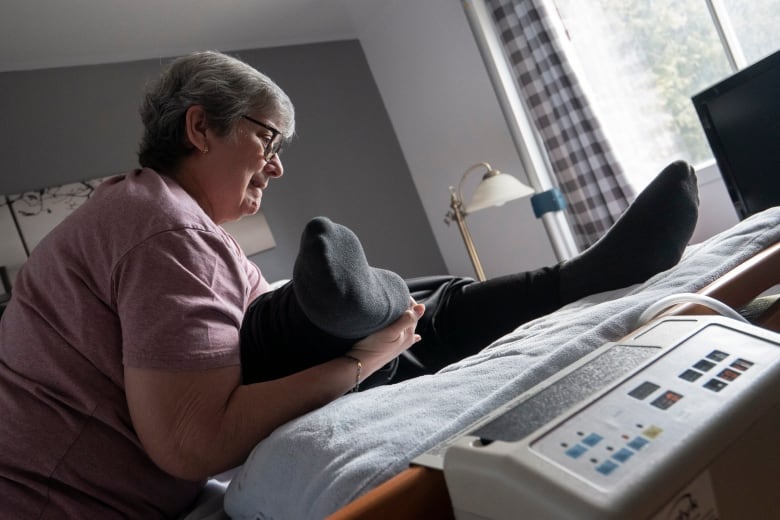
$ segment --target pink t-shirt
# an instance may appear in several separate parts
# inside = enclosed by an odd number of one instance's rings
[[[268,290],[268,284],[230,236],[211,221],[194,200],[174,181],[145,168],[104,182],[86,203],[65,220],[38,245],[17,277],[12,298],[0,322],[0,511],[14,518],[152,518],[177,516],[190,505],[203,484],[176,479],[157,468],[144,452],[131,422],[124,390],[123,366],[169,370],[207,369],[239,364],[239,330],[245,308],[254,297]]]

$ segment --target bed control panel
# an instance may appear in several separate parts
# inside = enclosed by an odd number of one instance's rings
[[[651,465],[671,451],[691,433],[692,425],[701,425],[715,418],[730,399],[736,398],[741,387],[749,386],[752,381],[761,376],[762,369],[777,360],[780,349],[766,349],[762,340],[746,337],[732,330],[716,326],[707,328],[685,341],[685,347],[673,349],[602,397],[531,444],[534,452],[602,489],[610,489],[620,484],[633,466]],[[729,354],[730,346],[739,343],[739,355]]]
[[[540,388],[532,390],[451,443],[444,455],[444,472],[457,518],[510,518],[519,511],[533,518],[651,518],[674,494],[732,446],[748,428],[780,410],[780,337],[776,334],[725,318],[709,317],[663,319],[640,330],[621,345],[607,345]],[[587,368],[591,378],[599,378],[598,365],[592,363],[606,352],[618,353],[637,346],[652,354],[638,362],[636,356],[627,357],[630,370],[590,394],[532,431],[517,435],[512,425],[522,424],[524,414],[531,422],[536,411],[550,399],[539,398],[562,381],[573,382],[573,375]],[[780,463],[778,447],[756,446],[758,456],[776,452]]]

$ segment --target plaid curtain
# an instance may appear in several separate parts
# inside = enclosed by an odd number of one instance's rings
[[[603,235],[634,198],[634,193],[627,181],[557,40],[542,0],[484,0],[493,19],[518,86],[518,92],[530,113],[530,117],[540,136],[560,188],[567,201],[567,217],[579,249],[585,249]]]

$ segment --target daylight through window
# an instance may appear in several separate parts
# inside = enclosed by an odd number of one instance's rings
[[[550,14],[558,23],[565,49],[623,166],[630,182],[640,191],[663,166],[676,159],[683,159],[695,165],[711,160],[712,155],[690,99],[695,94],[733,73],[715,23],[705,0],[547,0]],[[736,38],[738,50],[745,59],[744,67],[780,49],[780,4],[777,0],[720,0],[717,16]]]

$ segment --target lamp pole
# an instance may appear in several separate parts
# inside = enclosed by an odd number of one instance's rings
[[[486,277],[482,266],[478,256],[469,230],[465,222],[465,212],[462,201],[458,194],[453,187],[450,187],[451,199],[450,203],[451,211],[447,217],[454,219],[458,226],[477,277],[479,281],[485,281]]]
[[[469,214],[482,209],[495,206],[500,206],[509,201],[518,199],[532,194],[533,190],[510,175],[502,173],[485,162],[480,162],[467,169],[461,177],[457,190],[450,185],[450,209],[445,218],[445,223],[449,225],[453,219],[457,224],[476,274],[479,281],[486,281],[486,276],[476,251],[475,245],[465,221],[465,217]],[[468,206],[464,205],[462,186],[468,176],[479,169],[484,169],[482,178]]]

